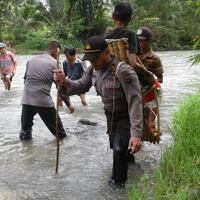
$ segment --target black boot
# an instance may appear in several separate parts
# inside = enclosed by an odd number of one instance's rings
[[[26,140],[32,140],[32,130],[28,130],[28,131],[21,130],[19,135],[19,139],[23,141],[24,140],[28,141]]]
[[[123,182],[117,182],[112,178],[114,177],[110,177],[109,181],[109,185],[113,190],[122,189],[125,187],[125,183]]]
[[[60,125],[59,130],[59,139],[61,140],[65,138],[67,136],[65,131],[62,125],[61,127]],[[55,136],[56,136],[56,135],[55,134]]]
[[[127,161],[130,163],[135,163],[135,158],[133,154],[129,154],[131,153],[129,151],[127,154]]]
[[[126,152],[124,151],[113,151],[113,167],[112,176],[110,180],[109,181],[109,185],[115,187],[119,189],[119,188],[123,188],[127,179],[128,161],[127,163]]]

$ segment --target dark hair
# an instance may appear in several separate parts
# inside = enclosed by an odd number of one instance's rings
[[[61,49],[62,48],[59,42],[55,41],[52,41],[48,43],[48,48],[47,46],[48,50],[54,49],[52,48],[57,48]]]
[[[116,19],[114,20],[124,21],[128,20],[133,14],[133,8],[129,2],[123,1],[121,2],[120,2],[116,4],[114,9],[113,16]]]
[[[74,48],[65,48],[65,50],[63,52],[65,55],[68,54],[72,56],[75,56],[76,54],[76,49]]]

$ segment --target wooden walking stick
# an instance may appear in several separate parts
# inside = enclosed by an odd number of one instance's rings
[[[55,171],[57,175],[58,171],[59,157],[59,148],[60,150],[59,145],[59,129],[58,124],[59,114],[58,116],[59,110],[59,87],[60,87],[58,83],[56,85],[57,89],[57,93],[56,106],[56,142],[57,146],[56,159],[56,169]],[[57,69],[59,69],[59,59],[58,57],[57,64]]]

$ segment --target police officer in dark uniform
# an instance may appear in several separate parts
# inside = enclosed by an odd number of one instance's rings
[[[128,164],[127,157],[129,152],[133,154],[139,151],[141,147],[141,140],[143,123],[142,106],[142,101],[140,88],[138,78],[133,68],[125,63],[118,63],[115,57],[111,56],[105,39],[97,36],[93,36],[87,42],[84,51],[85,52],[83,60],[90,60],[92,67],[87,69],[85,76],[76,81],[65,79],[64,74],[57,69],[54,75],[54,80],[58,82],[62,86],[62,90],[66,92],[67,95],[81,94],[87,92],[94,84],[98,95],[100,95],[104,104],[104,108],[108,124],[108,131],[110,142],[110,146],[113,150],[113,165],[112,176],[109,182],[118,187],[123,187],[127,179],[127,174]]]

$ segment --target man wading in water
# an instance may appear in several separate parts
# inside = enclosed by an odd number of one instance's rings
[[[21,125],[21,129],[19,137],[22,140],[32,140],[32,132],[33,122],[34,116],[38,113],[41,118],[45,124],[52,134],[56,136],[56,110],[53,101],[51,97],[50,92],[53,82],[53,72],[57,67],[57,61],[61,47],[59,43],[55,41],[51,41],[48,45],[47,51],[40,55],[35,56],[27,62],[25,75],[24,78],[24,88],[22,98],[22,104]],[[59,138],[62,139],[66,136],[66,134],[61,121],[60,116],[58,119],[58,130]]]
[[[64,73],[60,70],[56,70],[54,77],[55,81],[62,86],[62,90],[68,95],[82,94],[88,91],[94,84],[97,94],[101,96],[104,104],[104,108],[107,121],[107,133],[109,134],[110,148],[113,149],[113,162],[112,175],[109,181],[110,186],[122,188],[127,180],[128,160],[128,156],[129,152],[133,154],[139,151],[141,147],[141,140],[143,124],[142,103],[141,93],[138,78],[133,68],[125,63],[119,63],[115,57],[111,56],[106,40],[100,37],[95,36],[88,39],[88,40],[85,46],[83,60],[88,60],[92,63],[92,68],[88,68],[84,77],[76,81],[65,79]]]
[[[155,75],[157,84],[156,85],[157,89],[157,93],[159,102],[160,104],[162,94],[161,87],[161,83],[163,83],[163,74],[164,72],[162,63],[158,55],[156,54],[155,53],[151,47],[150,44],[152,37],[152,31],[147,27],[140,27],[137,31],[137,33],[140,45],[141,50],[141,54],[139,56],[140,59],[148,71],[152,72]],[[149,127],[152,132],[157,132],[155,120],[158,113],[157,114],[156,102],[155,97],[152,101],[148,102],[148,105],[151,109],[149,113],[149,116],[148,121]],[[148,83],[147,85],[144,87],[148,87]]]

